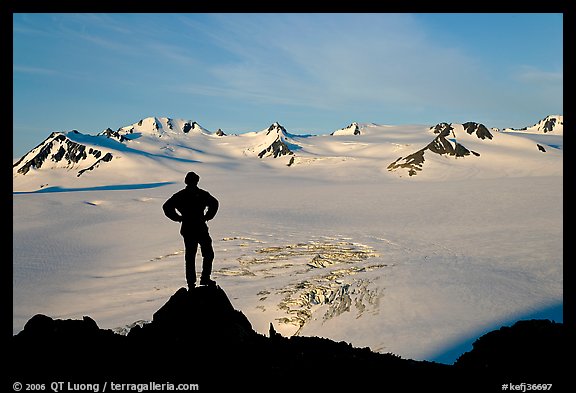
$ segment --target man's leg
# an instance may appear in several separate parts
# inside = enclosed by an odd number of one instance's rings
[[[214,253],[212,245],[212,240],[208,233],[202,236],[199,242],[203,259],[202,271],[201,278],[201,284],[210,284],[210,276],[212,271],[212,267],[214,258]]]
[[[198,247],[198,240],[186,235],[184,238],[185,248],[185,263],[186,279],[189,289],[194,288],[196,280],[195,259]]]

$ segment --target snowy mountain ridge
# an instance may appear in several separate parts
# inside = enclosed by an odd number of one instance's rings
[[[85,168],[79,170],[77,176],[80,176],[84,171],[93,169],[101,162],[107,162],[112,159],[112,155],[99,136],[94,137],[85,135],[74,130],[67,132],[53,132],[49,137],[14,164],[16,174],[26,175],[32,169],[39,169],[49,163],[51,169],[61,168],[66,169],[75,169],[81,165]],[[106,131],[102,133],[106,138],[115,137],[115,135],[107,136]],[[118,140],[123,139],[119,135]]]
[[[259,138],[259,140],[255,146],[248,147],[243,151],[248,155],[252,155],[256,154],[258,158],[270,157],[277,158],[286,155],[293,155],[294,153],[292,149],[296,149],[297,145],[292,140],[293,136],[287,132],[285,128],[277,122],[276,122],[266,129],[253,134],[254,137]]]
[[[149,117],[114,131],[109,128],[95,135],[84,134],[77,131],[55,132],[13,165],[14,190],[37,190],[48,184],[52,186],[72,185],[74,178],[90,179],[99,184],[106,184],[108,177],[124,182],[135,177],[150,177],[150,181],[161,181],[182,172],[182,165],[197,163],[208,163],[228,166],[256,159],[258,165],[278,167],[298,167],[321,166],[328,170],[343,166],[371,166],[376,172],[399,176],[421,174],[425,168],[446,167],[447,162],[439,157],[465,158],[485,168],[492,165],[483,158],[484,154],[497,151],[500,158],[510,159],[522,149],[536,160],[551,161],[551,157],[544,158],[537,155],[544,153],[557,157],[561,155],[562,116],[549,116],[533,127],[526,128],[527,132],[492,132],[483,124],[471,122],[461,124],[441,123],[431,127],[412,125],[389,126],[353,123],[328,135],[297,135],[289,132],[277,122],[260,131],[228,135],[221,130],[213,133],[194,121],[164,117]],[[546,133],[548,139],[552,131],[557,134],[553,142],[531,140],[522,136],[532,136],[535,132]],[[460,161],[449,164],[457,171],[464,169]],[[427,171],[430,179],[434,170]]]
[[[361,133],[358,123],[354,122],[347,127],[335,131],[330,135],[360,135]]]
[[[550,115],[531,126],[518,129],[510,128],[504,129],[503,132],[514,132],[537,133],[552,133],[556,135],[563,135],[563,115]]]
[[[175,119],[164,117],[148,117],[128,126],[122,127],[116,132],[130,139],[136,139],[140,135],[146,134],[161,137],[167,135],[173,135],[193,133],[204,133],[210,135],[211,133],[196,122],[191,120]]]

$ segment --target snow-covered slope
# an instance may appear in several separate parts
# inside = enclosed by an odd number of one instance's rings
[[[293,136],[287,132],[285,128],[276,122],[266,129],[261,131],[244,135],[240,137],[244,139],[249,138],[251,141],[250,146],[244,149],[244,153],[249,156],[256,156],[261,159],[267,157],[278,158],[287,155],[294,155],[293,151],[299,147],[292,140]]]
[[[538,144],[539,149],[545,149],[549,146],[556,149],[563,149],[563,115],[550,115],[540,121],[534,125],[529,127],[525,127],[517,129],[509,128],[502,130],[501,133],[523,137],[533,141]]]
[[[398,126],[358,123],[359,135],[295,135],[276,122],[264,130],[238,135],[210,132],[192,121],[150,117],[128,126],[91,135],[72,131],[53,134],[19,161],[13,169],[14,208],[13,213],[14,333],[37,312],[59,318],[95,317],[103,328],[118,328],[151,319],[152,314],[179,287],[185,285],[182,242],[177,225],[162,215],[162,203],[183,186],[184,174],[192,169],[200,175],[200,185],[220,200],[220,210],[210,225],[216,255],[213,278],[227,291],[235,307],[243,311],[258,332],[267,333],[271,322],[280,334],[319,335],[414,359],[453,361],[482,333],[525,315],[561,319],[562,299],[562,178],[562,143],[554,147],[515,133],[497,132],[478,123]]]
[[[136,155],[138,150],[145,152],[150,150],[149,144],[162,148],[166,146],[159,138],[179,140],[183,135],[190,133],[203,133],[210,136],[209,132],[194,122],[164,118],[149,117],[133,124],[114,131],[109,128],[94,136],[83,134],[75,130],[64,132],[54,132],[44,141],[14,164],[14,170],[16,174],[25,175],[31,170],[42,170],[63,169],[74,172],[78,178],[86,171],[95,169],[99,164],[121,158],[120,152],[134,152]],[[143,146],[138,146],[143,142]]]
[[[541,173],[532,164],[537,162],[549,168],[563,156],[558,150],[551,147],[547,148],[529,139],[514,137],[501,133],[491,132],[485,125],[472,122],[462,124],[456,124],[440,123],[429,129],[435,136],[431,142],[420,149],[404,157],[400,157],[388,166],[389,171],[406,170],[410,176],[416,175],[427,166],[434,167],[450,165],[462,169],[466,168],[471,176],[486,174],[494,170],[510,174],[515,171],[527,168],[529,173]],[[549,153],[544,155],[539,153]]]
[[[360,135],[361,133],[358,123],[354,122],[348,126],[348,127],[334,131],[331,135]]]
[[[137,123],[128,126],[122,127],[118,130],[118,134],[123,135],[131,140],[139,138],[142,135],[146,135],[155,136],[159,138],[163,136],[179,136],[183,134],[188,134],[201,133],[210,134],[210,132],[202,127],[197,123],[189,120],[187,121],[180,119],[174,119],[163,117],[150,117],[141,120]]]
[[[509,128],[502,131],[504,132],[514,132],[537,133],[551,133],[557,135],[563,135],[563,115],[549,115],[535,124],[531,126],[525,127],[518,129]]]
[[[74,130],[69,132],[53,132],[49,137],[14,164],[14,169],[15,173],[22,176],[28,174],[29,170],[44,169],[61,169],[77,171],[75,176],[80,176],[87,170],[91,170],[98,166],[100,163],[109,162],[114,158],[110,152],[112,142],[106,140],[111,133],[103,132],[104,137],[89,137]]]
[[[562,155],[557,137],[551,142],[514,137],[512,132],[491,132],[484,125],[473,122],[461,124],[441,123],[433,127],[419,126],[385,126],[355,123],[330,135],[294,135],[276,122],[264,130],[237,135],[210,132],[195,122],[168,118],[150,117],[115,131],[108,129],[94,136],[74,131],[53,133],[43,142],[19,160],[13,167],[14,191],[31,191],[46,187],[82,187],[120,183],[174,181],[188,164],[203,163],[222,166],[253,165],[250,161],[259,162],[260,166],[294,167],[320,166],[322,171],[340,171],[342,166],[357,171],[363,176],[370,176],[371,172],[382,173],[390,172],[388,176],[418,175],[427,179],[450,176],[494,176],[494,171],[508,175],[548,173]]]
[[[221,138],[214,135],[195,122],[177,119],[150,117],[114,131],[109,128],[95,135],[84,134],[77,131],[56,132],[14,164],[13,168],[14,182],[14,190],[27,191],[53,187],[66,188],[82,188],[115,184],[128,184],[170,181],[183,165],[194,163],[206,157],[203,149],[209,144],[208,140]]]

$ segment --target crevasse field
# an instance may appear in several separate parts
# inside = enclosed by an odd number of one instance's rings
[[[255,330],[267,335],[270,323],[283,335],[320,336],[414,359],[453,363],[479,335],[521,318],[547,318],[562,321],[563,201],[562,136],[492,131],[493,139],[481,140],[455,126],[454,141],[479,154],[460,157],[427,153],[421,171],[410,177],[406,169],[388,170],[389,164],[426,146],[434,137],[427,125],[386,126],[362,123],[361,134],[306,136],[281,133],[281,140],[294,154],[258,157],[258,153],[273,143],[277,134],[263,131],[239,135],[220,136],[202,129],[183,134],[166,127],[166,118],[153,118],[160,128],[150,129],[146,121],[133,125],[132,139],[121,143],[110,138],[68,133],[68,139],[114,152],[115,159],[77,177],[78,166],[48,166],[13,176],[13,331],[15,335],[33,315],[40,313],[56,318],[79,318],[89,314],[101,327],[125,332],[132,323],[144,323],[179,288],[185,285],[183,244],[178,225],[164,216],[161,207],[165,200],[184,186],[185,172],[194,171],[201,175],[199,186],[220,200],[220,211],[209,224],[216,256],[212,278],[226,291],[235,308],[245,313]],[[547,149],[538,151],[536,141]]]

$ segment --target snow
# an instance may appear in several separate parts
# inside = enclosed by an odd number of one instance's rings
[[[504,129],[503,132],[509,132],[531,134],[536,134],[549,133],[555,135],[563,135],[563,115],[551,115],[541,120],[537,123],[529,127],[524,127],[520,129],[516,129],[510,128]]]
[[[358,125],[356,122],[352,122],[348,127],[334,131],[331,135],[356,135],[360,133],[359,130]]]
[[[386,170],[390,163],[424,147],[436,136],[424,125],[389,126],[360,123],[361,135],[280,136],[296,150],[293,164],[288,166],[291,156],[257,158],[257,153],[268,141],[266,131],[220,137],[208,131],[181,133],[183,121],[172,120],[173,130],[168,129],[168,117],[143,121],[138,137],[122,144],[114,140],[76,135],[76,141],[106,140],[116,158],[79,177],[67,169],[37,169],[13,178],[13,333],[19,332],[27,320],[38,312],[56,318],[79,318],[88,314],[103,328],[120,329],[137,321],[146,321],[179,288],[185,285],[182,241],[177,224],[164,217],[161,207],[165,200],[182,187],[185,173],[192,170],[200,174],[200,186],[220,200],[220,211],[209,224],[216,254],[213,277],[259,332],[267,335],[270,322],[281,335],[316,335],[410,358],[452,363],[481,334],[526,316],[542,315],[562,321],[563,183],[561,138],[543,154],[535,146],[536,141],[525,135],[492,131],[493,139],[480,140],[454,124],[456,140],[481,156],[456,157],[429,155],[418,175]],[[157,121],[162,137],[149,130]]]

